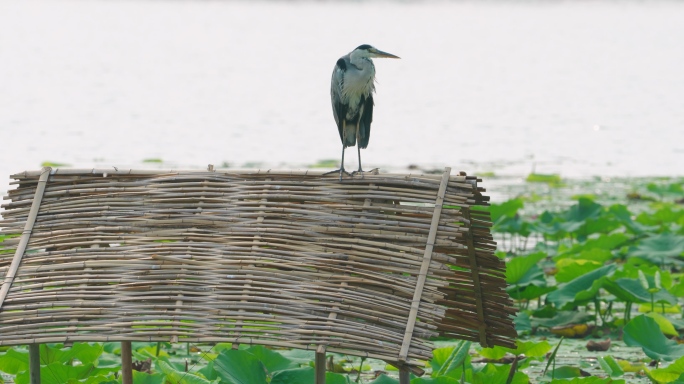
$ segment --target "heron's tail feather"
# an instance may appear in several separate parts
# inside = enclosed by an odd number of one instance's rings
[[[345,147],[354,146],[356,145],[356,122],[352,121],[346,121],[343,128],[344,129],[343,134],[343,144]]]
[[[370,135],[369,123],[367,127],[366,121],[362,120],[359,123],[359,140],[358,144],[359,148],[364,149],[368,146]]]

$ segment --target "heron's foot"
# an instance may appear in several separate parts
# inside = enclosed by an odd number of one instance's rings
[[[379,173],[379,168],[374,168],[369,171],[365,171],[360,168],[359,169],[359,170],[352,172],[351,176],[353,176],[357,174],[362,174],[369,173],[374,175],[378,175]]]
[[[349,176],[351,176],[353,175],[348,172],[342,167],[342,168],[332,171],[324,173],[323,176],[331,174],[339,173],[339,178],[341,182],[342,180],[342,175],[345,174]]]

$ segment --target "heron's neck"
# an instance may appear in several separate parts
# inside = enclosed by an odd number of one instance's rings
[[[371,69],[374,67],[373,63],[371,59],[355,52],[352,52],[350,56],[350,62],[357,68],[362,71],[369,69]]]

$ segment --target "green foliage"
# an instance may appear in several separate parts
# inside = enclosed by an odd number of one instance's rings
[[[374,380],[369,383],[372,384],[399,384],[399,381],[386,375],[382,374],[381,374]]]
[[[531,318],[530,322],[533,327],[539,327],[539,326],[548,328],[557,327],[573,324],[582,324],[594,319],[594,316],[586,312],[578,311],[554,311],[554,314],[550,317],[543,317],[535,316]]]
[[[21,372],[29,369],[29,360],[28,353],[22,353],[17,351],[13,349],[9,349],[4,355],[0,355],[0,371],[10,374],[15,375]]]
[[[68,164],[56,162],[49,161],[45,161],[41,163],[41,167],[50,167],[54,168],[65,167],[69,167],[70,165]]]
[[[135,371],[134,369],[133,374],[133,384],[165,384],[166,380],[166,375],[160,373],[150,374],[143,372]]]
[[[556,186],[561,186],[561,177],[557,174],[542,174],[532,173],[527,176],[526,181],[529,182],[534,182],[545,183]]]
[[[274,374],[270,384],[289,384],[293,383],[310,384],[314,384],[315,372],[313,367],[306,367],[280,371]],[[326,375],[326,383],[335,384],[348,384],[352,382],[345,376],[337,373],[327,372]],[[243,383],[257,384],[261,382],[255,382],[247,381]]]
[[[75,343],[70,347],[64,347],[63,344],[41,344],[40,348],[41,364],[48,365],[46,364],[57,363],[63,364],[68,363],[75,359],[80,361],[84,364],[92,363],[97,360],[104,350],[102,344],[96,343]]]
[[[479,352],[482,356],[494,360],[498,360],[505,356],[506,353],[510,353],[517,356],[522,355],[535,358],[544,356],[551,348],[551,345],[545,340],[540,341],[540,342],[516,340],[516,348],[514,349],[498,346],[490,348],[482,348]]]
[[[267,371],[271,373],[282,370],[296,368],[300,365],[292,360],[285,357],[279,353],[267,348],[263,346],[256,345],[245,350],[262,362]]]
[[[556,265],[558,269],[558,272],[555,276],[557,282],[562,283],[571,281],[585,274],[603,266],[603,262],[583,259],[574,259],[566,258],[558,261]]]
[[[579,367],[563,366],[558,368],[557,368],[547,372],[546,375],[548,378],[559,379],[566,379],[577,378],[582,376],[582,374]]]
[[[598,356],[597,359],[602,369],[611,377],[618,377],[623,376],[624,372],[620,366],[614,358],[608,355],[604,356]]]
[[[467,341],[459,341],[457,346],[437,349],[433,350],[433,358],[430,362],[433,372],[433,376],[445,376],[456,377],[456,373],[460,378],[460,372],[465,361],[468,356],[468,352],[472,343]]]
[[[518,214],[519,210],[523,208],[524,204],[523,200],[519,198],[515,198],[499,204],[493,202],[489,207],[485,207],[490,211],[492,223],[496,223],[505,218],[513,218],[519,215]]]
[[[318,161],[310,166],[312,168],[337,168],[339,163],[340,162],[336,159],[323,159]]]
[[[449,377],[438,377],[434,378],[415,378],[410,381],[411,384],[459,384],[460,382],[456,379]]]
[[[554,379],[547,384],[625,384],[625,380],[619,379],[607,378],[603,378],[595,376],[591,376],[587,377],[578,377],[570,379]]]
[[[547,256],[542,252],[537,252],[526,256],[516,257],[506,263],[506,282],[509,284],[527,285],[533,282],[541,280],[545,283],[547,282],[543,278],[543,271],[539,268],[538,263]]]
[[[658,383],[672,383],[676,381],[679,382],[681,381],[684,374],[684,355],[665,368],[646,370],[647,375],[653,382]]]
[[[547,300],[555,305],[559,308],[570,306],[580,305],[587,301],[592,300],[597,294],[607,276],[615,270],[616,266],[611,264],[597,269],[576,278],[571,281],[560,286],[558,290],[552,292],[547,296]]]
[[[684,261],[678,258],[684,255],[684,236],[671,233],[660,233],[662,234],[652,235],[641,241],[634,251],[630,252],[630,256],[637,257],[658,265],[670,264],[674,263],[682,265]]]
[[[158,360],[155,364],[156,368],[165,375],[165,379],[173,383],[184,384],[217,384],[219,380],[209,380],[191,373],[181,371],[172,366],[170,363],[163,360]],[[255,381],[253,384],[266,383],[265,378],[264,381]],[[233,381],[225,381],[228,383],[235,384],[240,383]]]
[[[653,319],[658,325],[661,331],[667,336],[677,337],[679,335],[671,321],[664,316],[655,312],[651,312],[644,315]]]
[[[90,364],[80,365],[76,366],[66,365],[58,362],[54,362],[47,365],[41,365],[40,371],[41,379],[41,384],[64,384],[71,380],[81,380],[100,375],[105,376],[114,371],[113,369],[97,368]],[[16,375],[15,383],[19,384],[30,384],[29,371],[24,371]]]
[[[657,322],[652,318],[644,315],[640,315],[631,320],[624,328],[624,342],[629,346],[636,346],[641,347],[646,355],[656,360],[665,360],[669,361],[677,359],[684,356],[684,345],[680,345],[673,341],[666,338]]]

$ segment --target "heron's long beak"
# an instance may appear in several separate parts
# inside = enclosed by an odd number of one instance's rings
[[[383,51],[378,50],[374,48],[373,49],[371,52],[374,54],[375,57],[382,58],[390,58],[399,59],[401,58],[397,56]]]

